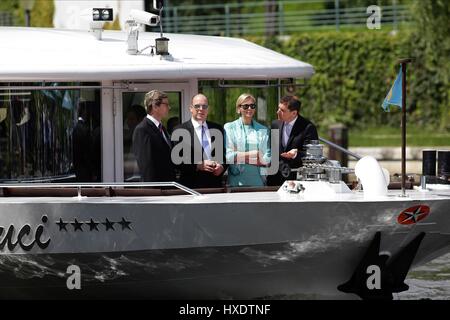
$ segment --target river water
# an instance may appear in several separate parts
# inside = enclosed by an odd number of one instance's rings
[[[405,283],[409,285],[410,289],[405,292],[394,294],[394,299],[401,300],[416,300],[421,299],[444,300],[450,300],[450,254],[447,254],[432,261],[420,267],[414,269],[410,271],[406,280]]]
[[[393,300],[450,300],[450,253],[440,257],[420,267],[410,270],[406,279],[405,282],[409,287],[408,291],[393,294]],[[282,295],[274,297],[269,297],[269,299],[292,300],[325,300],[360,299],[355,295],[350,294],[345,296],[340,295],[335,297],[331,296],[327,296],[302,294],[297,294],[293,295]]]

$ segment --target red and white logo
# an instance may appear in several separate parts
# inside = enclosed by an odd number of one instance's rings
[[[400,214],[397,219],[398,223],[400,224],[407,225],[414,224],[424,219],[428,216],[430,212],[430,208],[428,206],[424,205],[418,205],[409,208],[400,213]]]

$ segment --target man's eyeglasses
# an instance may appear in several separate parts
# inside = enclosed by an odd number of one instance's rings
[[[196,104],[192,106],[197,110],[201,109],[206,110],[207,110],[209,106],[206,104]]]
[[[250,107],[252,110],[256,109],[256,104],[241,104],[240,107],[245,110],[249,109]]]

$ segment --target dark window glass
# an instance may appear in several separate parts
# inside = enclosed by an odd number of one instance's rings
[[[257,85],[264,86],[268,84],[272,85],[277,83],[277,80],[268,81],[227,81],[226,85],[234,87],[222,88],[217,80],[205,80],[199,82],[199,91],[207,96],[210,106],[208,116],[208,120],[223,124],[236,120],[238,117],[236,110],[236,101],[242,93],[250,93],[255,97],[257,106],[256,111],[255,120],[269,127],[270,127],[271,121],[277,118],[276,113],[278,105],[278,87],[274,86],[269,86],[258,88],[251,88],[245,87]]]
[[[147,114],[147,113],[144,107],[144,97],[147,92],[125,92],[122,97],[123,105],[123,149],[124,171],[124,181],[128,182],[139,181],[140,177],[136,160],[132,148],[132,140],[134,129],[142,120]],[[168,96],[170,107],[169,115],[167,119],[163,119],[163,123],[170,135],[175,126],[178,124],[181,118],[181,92],[172,91],[164,91]]]
[[[61,83],[48,83],[49,89],[43,90],[21,88],[41,85],[34,83],[0,83],[0,182],[25,181],[62,182],[79,181],[87,182],[94,181],[101,181],[101,158],[100,89],[54,89],[55,86],[62,86],[97,85],[99,84]],[[18,90],[5,90],[5,87],[14,87]]]

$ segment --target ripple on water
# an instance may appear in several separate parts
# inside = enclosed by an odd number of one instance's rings
[[[405,281],[410,287],[408,291],[396,294],[396,298],[402,300],[431,299],[436,300],[450,300],[450,254],[447,254],[411,271]]]

